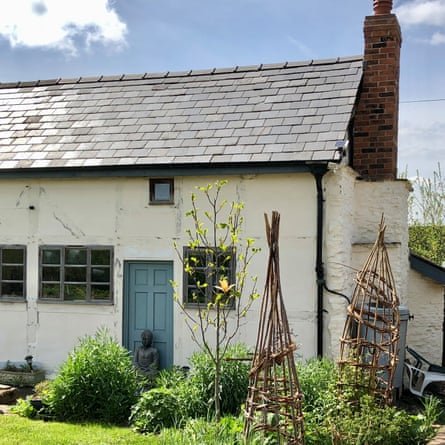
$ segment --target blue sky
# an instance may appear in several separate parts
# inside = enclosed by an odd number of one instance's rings
[[[363,54],[363,19],[372,13],[372,0],[96,0],[2,0],[2,11],[0,18],[0,82],[120,74],[172,71],[330,58]],[[399,170],[408,172],[411,177],[418,171],[423,176],[431,176],[439,161],[445,169],[445,0],[394,0],[394,12],[398,15],[403,34],[399,142]]]

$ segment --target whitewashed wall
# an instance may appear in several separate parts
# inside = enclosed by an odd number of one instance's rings
[[[408,285],[408,293],[410,314],[414,317],[408,323],[407,344],[433,363],[438,364],[442,364],[443,336],[444,308],[444,294],[445,288],[438,283],[430,279],[425,277],[412,269],[409,274]]]
[[[125,260],[174,260],[174,278],[181,284],[182,270],[173,247],[173,238],[185,243],[185,229],[184,214],[190,207],[189,198],[196,186],[214,182],[215,178],[200,178],[184,177],[175,179],[175,206],[148,206],[148,180],[143,178],[48,180],[0,180],[0,244],[27,244],[27,303],[0,303],[0,361],[19,361],[27,354],[31,354],[49,370],[55,371],[81,336],[94,333],[100,326],[107,326],[118,340],[122,340],[123,294],[123,265]],[[259,275],[259,290],[262,295],[267,256],[263,213],[278,210],[281,214],[280,246],[283,291],[286,299],[290,323],[303,356],[315,355],[315,277],[316,195],[314,178],[309,174],[283,175],[230,177],[224,195],[227,199],[245,202],[245,235],[256,239],[256,246],[263,248],[252,266],[251,273]],[[114,305],[96,306],[79,304],[38,302],[38,248],[45,244],[77,245],[92,244],[113,245],[115,258],[114,271]],[[196,346],[191,341],[179,310],[175,310],[174,359],[177,364],[184,365]],[[257,302],[238,339],[251,345],[255,343],[259,306]]]
[[[386,225],[385,239],[401,304],[407,305],[408,255],[407,200],[411,187],[407,181],[366,182],[356,179],[357,174],[349,167],[334,167],[333,171],[327,175],[325,181],[326,199],[325,260],[327,274],[326,279],[328,288],[343,294],[351,298],[355,284],[354,280],[357,272],[364,264],[376,239],[381,218],[384,213]],[[327,324],[326,343],[326,352],[336,359],[339,353],[339,340],[342,335],[346,316],[347,300],[333,293],[325,292],[325,303]]]
[[[353,287],[354,272],[351,268],[352,254],[352,240],[354,229],[354,206],[355,178],[357,174],[351,168],[335,166],[333,170],[325,176],[324,188],[325,202],[324,260],[326,277],[326,288],[344,295],[350,299]],[[348,301],[343,297],[327,291],[324,294],[325,319],[326,331],[324,349],[329,356],[336,358],[339,352],[339,342],[344,326]]]
[[[27,244],[27,303],[0,303],[0,361],[21,360],[29,353],[50,370],[55,371],[81,336],[94,333],[100,325],[108,327],[118,341],[122,341],[123,295],[123,267],[126,260],[165,260],[174,262],[174,280],[182,283],[182,270],[173,247],[174,238],[180,246],[186,242],[185,231],[188,225],[183,215],[190,209],[190,196],[197,186],[216,181],[214,177],[175,177],[175,204],[170,206],[148,206],[148,178],[136,178],[49,180],[0,180],[0,244]],[[281,213],[280,244],[281,279],[290,325],[299,347],[298,354],[306,358],[316,355],[316,284],[315,269],[316,229],[316,193],[315,180],[311,174],[231,176],[224,192],[226,199],[245,202],[245,235],[254,239],[262,251],[254,260],[250,272],[259,276],[258,289],[262,295],[268,251],[265,237],[264,214],[277,210]],[[325,198],[324,261],[327,288],[351,296],[355,269],[360,268],[375,240],[381,215],[385,212],[390,255],[402,302],[407,303],[408,258],[406,218],[406,204],[409,188],[404,181],[376,183],[357,181],[355,172],[347,167],[335,166],[324,178],[323,185]],[[38,247],[44,244],[79,245],[96,244],[114,245],[114,304],[103,306],[45,303],[38,302]],[[346,313],[346,299],[325,291],[324,352],[336,358]],[[196,347],[191,341],[180,310],[176,306],[174,317],[174,362],[183,366]],[[256,302],[237,339],[251,345],[255,344],[260,303]]]

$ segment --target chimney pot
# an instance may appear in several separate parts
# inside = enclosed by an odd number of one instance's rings
[[[390,14],[392,10],[393,2],[392,0],[373,0],[373,5],[374,13],[375,15]]]

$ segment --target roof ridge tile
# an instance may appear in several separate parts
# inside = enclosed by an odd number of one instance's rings
[[[323,59],[263,64],[256,65],[236,66],[225,68],[216,68],[171,72],[170,71],[154,73],[111,75],[89,76],[82,77],[36,80],[32,81],[0,82],[0,89],[30,87],[54,85],[79,84],[103,82],[155,79],[182,77],[188,77],[236,73],[240,73],[281,69],[295,68],[307,66],[317,66],[341,63],[362,62],[363,56],[350,56],[327,59]]]

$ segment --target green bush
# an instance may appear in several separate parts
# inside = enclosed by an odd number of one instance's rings
[[[338,371],[335,362],[325,359],[313,359],[296,365],[303,396],[303,408],[305,423],[306,445],[424,445],[435,433],[434,425],[441,412],[440,402],[435,398],[426,399],[425,406],[421,413],[414,415],[395,407],[381,407],[373,397],[365,394],[360,396],[360,400],[338,400],[337,393]],[[264,437],[261,432],[256,432],[247,440],[242,437],[243,421],[242,415],[225,417],[219,424],[207,420],[212,417],[212,402],[213,366],[211,361],[205,354],[197,353],[191,359],[192,369],[188,378],[178,367],[168,371],[161,371],[155,381],[156,388],[144,393],[132,413],[132,423],[136,430],[143,432],[157,432],[160,443],[173,443],[180,445],[201,443],[212,444],[274,444],[274,437]],[[242,361],[225,361],[222,377],[222,405],[227,409],[224,398],[234,396],[232,407],[238,411],[245,400],[247,392],[247,379],[250,363]],[[227,355],[231,357],[245,357],[247,353],[245,346],[237,346]]]
[[[337,382],[338,376],[336,364],[331,360],[325,358],[317,359],[313,358],[304,362],[298,362],[296,366],[301,390],[303,397],[303,407],[305,411],[324,411],[324,407],[331,405],[336,401],[337,393]]]
[[[237,415],[240,413],[241,406],[245,403],[247,395],[247,390],[249,381],[250,361],[236,360],[223,360],[221,368],[221,414],[226,415],[230,414]],[[214,392],[213,388],[215,372],[215,366],[213,362],[207,354],[200,352],[192,355],[190,362],[191,366],[190,379],[190,385],[192,385],[199,398],[204,404],[199,407],[204,409],[200,412],[193,413],[193,417],[207,416],[209,414],[213,414],[213,402]],[[244,344],[231,345],[226,354],[226,358],[246,358],[250,352]]]
[[[179,399],[182,409],[181,414],[186,418],[199,417],[207,413],[207,401],[202,399],[202,393],[197,386],[192,384],[192,379],[187,378],[186,374],[180,367],[174,367],[169,370],[161,370],[155,379],[154,386],[159,387],[173,389]]]
[[[151,389],[143,393],[136,404],[132,409],[130,419],[130,423],[136,431],[143,433],[158,433],[162,428],[176,427],[180,426],[183,421],[184,417],[183,409],[181,405],[181,400],[177,392],[172,388],[160,387]]]
[[[353,408],[351,404],[345,403],[340,403],[336,412],[331,415],[320,428],[325,430],[325,436],[330,435],[334,442],[344,445],[413,445],[424,444],[436,434],[433,425],[439,414],[438,405],[425,409],[424,413],[415,415],[410,414],[403,410],[399,410],[394,407],[382,407],[370,396],[361,396],[359,408]],[[313,444],[326,443],[331,443],[314,441]]]
[[[128,351],[117,343],[103,328],[93,336],[85,336],[69,355],[67,359],[62,365],[57,376],[51,386],[48,402],[55,417],[62,420],[77,421],[101,421],[116,424],[125,424],[128,420],[132,407],[136,401],[139,387],[137,373],[132,364]]]
[[[50,396],[51,380],[43,380],[35,385],[34,390],[34,395],[28,395],[25,399],[19,398],[16,403],[11,409],[11,412],[20,416],[33,419],[44,419],[48,420],[51,416],[51,411],[48,405],[48,400]]]
[[[36,397],[41,399],[45,399],[48,395],[50,393],[52,381],[50,380],[43,380],[35,385],[34,388],[34,392]]]
[[[409,247],[411,251],[423,257],[428,259],[436,264],[441,265],[445,260],[445,225],[426,225],[414,224],[409,227]]]
[[[37,410],[32,406],[30,396],[25,399],[19,398],[16,402],[16,404],[12,407],[11,408],[11,412],[20,416],[32,419],[37,417]]]
[[[161,370],[153,382],[154,387],[143,394],[132,410],[130,421],[131,425],[139,432],[157,432],[170,426],[183,426],[190,418],[209,418],[213,416],[213,400],[214,364],[207,354],[201,353],[195,353],[191,359],[192,369],[188,376],[180,368],[174,367],[170,370]],[[245,361],[232,360],[223,362],[221,379],[222,391],[222,401],[221,406],[224,413],[229,414],[239,414],[241,406],[245,401],[247,395],[248,375],[250,363]],[[247,357],[247,348],[243,345],[235,345],[228,350],[227,357]]]
[[[184,383],[186,379],[186,374],[181,368],[177,366],[173,366],[170,370],[164,369],[160,370],[155,377],[153,382],[153,386],[155,387],[176,388]]]
[[[373,397],[365,394],[360,396],[360,400],[338,400],[337,394],[338,371],[335,362],[325,359],[314,359],[306,362],[297,364],[297,369],[300,385],[303,395],[303,409],[305,424],[306,445],[406,445],[425,444],[434,434],[434,424],[441,413],[440,404],[437,399],[428,399],[422,413],[414,415],[395,407],[381,407]]]
[[[153,381],[153,388],[142,394],[137,403],[132,409],[130,419],[130,423],[135,430],[143,433],[148,432],[159,432],[161,428],[166,428],[173,425],[177,427],[182,426],[186,420],[192,417],[198,416],[206,412],[207,406],[200,398],[201,394],[187,377],[183,370],[177,367],[173,367],[169,370],[161,370]]]

